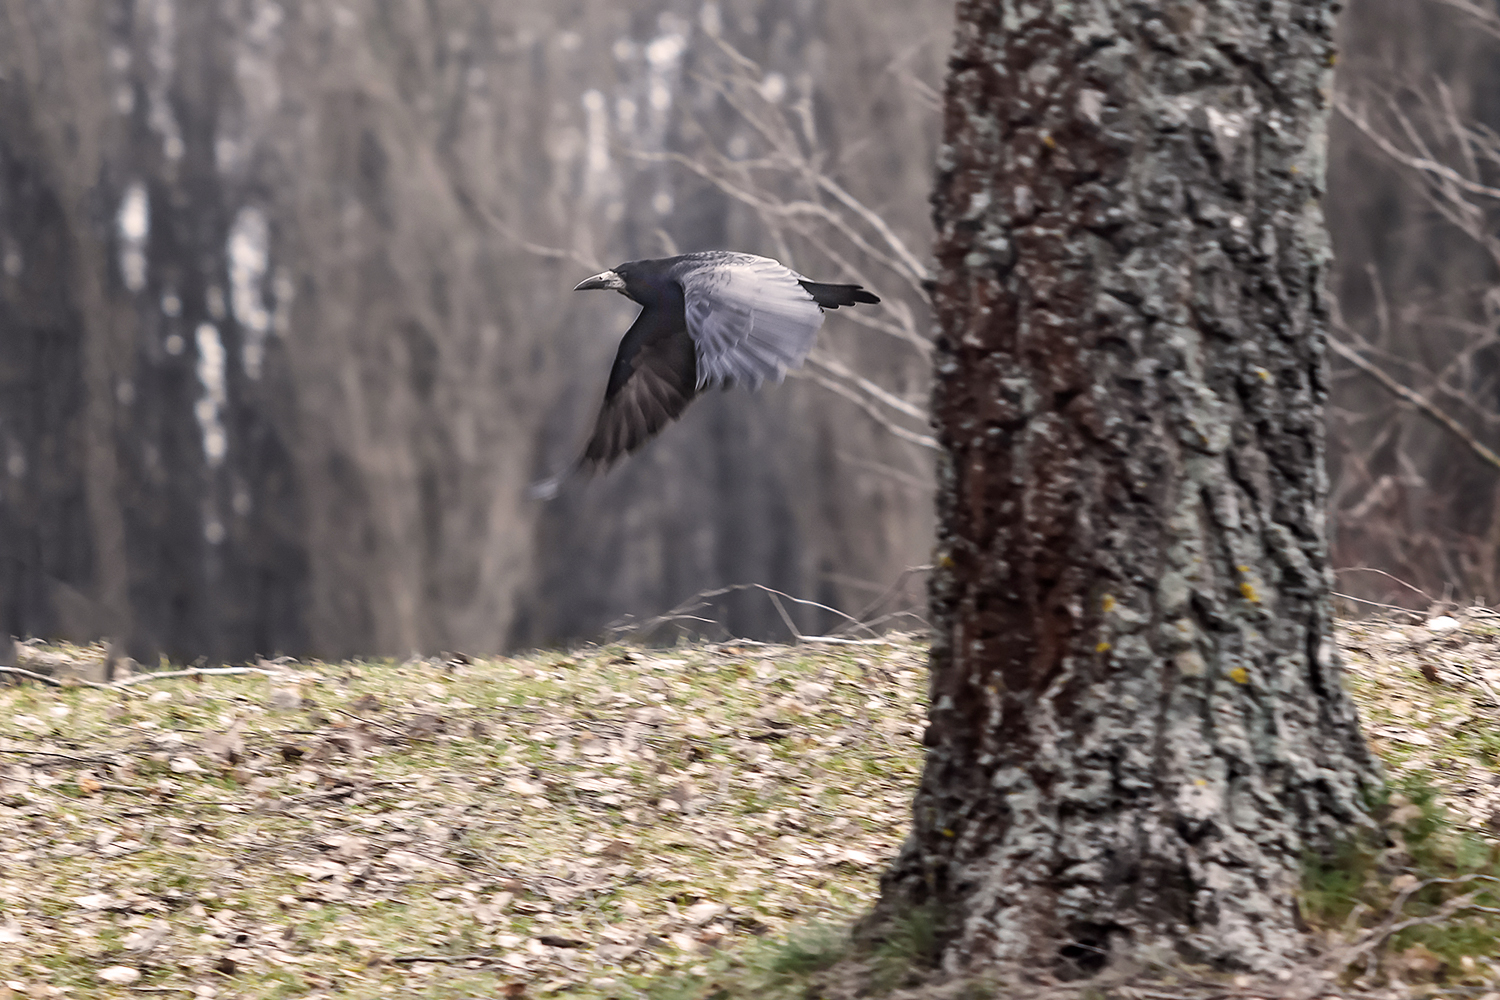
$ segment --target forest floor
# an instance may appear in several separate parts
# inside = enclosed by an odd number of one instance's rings
[[[617,645],[504,659],[261,663],[253,672],[131,677],[113,685],[77,680],[0,686],[0,997],[548,997],[756,997],[806,990],[805,976],[843,954],[846,926],[873,901],[880,872],[901,842],[920,764],[926,648],[915,638],[779,647],[736,642],[650,650]],[[1435,788],[1456,834],[1486,843],[1500,816],[1500,619],[1475,611],[1447,624],[1367,622],[1340,627],[1351,685],[1394,788]],[[1479,997],[1500,978],[1492,936],[1472,945],[1405,934],[1368,985],[1399,981]],[[96,648],[23,645],[21,665],[86,675],[103,654]],[[1371,922],[1349,908],[1356,894],[1317,886],[1329,915],[1357,927]],[[888,951],[894,987],[913,955]],[[1420,791],[1396,808],[1434,816]],[[1217,996],[1257,996],[1229,983]]]

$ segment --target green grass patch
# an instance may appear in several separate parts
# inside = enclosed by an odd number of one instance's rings
[[[1493,961],[1500,958],[1500,844],[1455,825],[1425,774],[1405,774],[1374,811],[1385,822],[1381,833],[1345,842],[1331,858],[1308,857],[1304,866],[1300,904],[1303,917],[1311,926],[1335,934],[1332,950],[1350,949],[1349,980],[1421,982],[1476,986],[1493,980]]]

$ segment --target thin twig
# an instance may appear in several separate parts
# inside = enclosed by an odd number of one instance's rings
[[[832,374],[851,382],[870,396],[889,407],[914,419],[925,422],[930,418],[925,407],[917,405],[899,397],[868,379],[851,370],[840,362],[820,352],[815,352],[808,357],[808,362],[825,369]]]
[[[1414,617],[1421,617],[1420,613],[1410,609],[1369,600],[1338,592],[1331,592],[1332,596],[1370,606],[1405,613]]]
[[[931,436],[911,431],[895,423],[866,396],[831,378],[811,369],[789,372],[792,377],[806,379],[834,392],[856,405],[886,430],[903,441],[931,450],[938,450],[939,446],[937,440]]]
[[[167,671],[146,673],[123,679],[108,685],[92,685],[115,690],[155,681],[188,677],[257,674],[269,677],[282,677],[286,675],[282,672],[253,667],[226,667],[222,668],[196,668],[174,671]]]
[[[884,477],[894,482],[929,495],[935,491],[935,482],[930,478],[924,478],[886,464],[843,451],[836,451],[834,457],[841,461]]]
[[[408,734],[388,725],[356,715],[346,709],[339,708],[331,710],[366,725],[381,729],[397,737],[405,738]]]
[[[1343,567],[1335,570],[1336,573],[1355,572],[1368,572],[1383,576],[1421,596],[1431,603],[1437,603],[1430,595],[1415,586],[1384,570],[1373,567],[1359,566]]]
[[[1500,469],[1500,455],[1475,439],[1464,427],[1425,398],[1396,380],[1346,345],[1337,340],[1330,338],[1328,342],[1335,352],[1364,371],[1395,395],[1409,403],[1453,433],[1479,458],[1496,469]]]
[[[26,670],[18,667],[0,666],[0,673],[13,675],[40,682],[46,685],[61,688],[75,686],[81,686],[104,690],[114,690],[114,685],[95,682],[71,676],[60,679]]]
[[[800,632],[790,618],[776,593],[772,592],[768,592],[769,597],[779,615],[793,637],[794,642],[800,642],[803,638]]]
[[[170,795],[170,792],[160,788],[149,786],[135,786],[106,783],[99,783],[99,791],[133,794],[154,797]]]
[[[23,755],[30,755],[51,757],[71,763],[88,766],[109,764],[113,761],[101,758],[80,758],[49,751],[0,748],[0,753]]]
[[[800,605],[813,607],[830,612],[846,620],[852,627],[861,628],[877,638],[875,631],[848,613],[836,608],[813,601],[796,597],[761,584],[736,584],[719,588],[702,591],[665,613],[640,623],[632,624],[618,621],[610,626],[610,630],[618,634],[628,634],[642,631],[685,618],[703,607],[711,600],[731,593],[749,590],[756,590],[779,597]]]

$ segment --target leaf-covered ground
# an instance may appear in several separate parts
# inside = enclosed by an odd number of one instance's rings
[[[119,690],[25,683],[0,690],[0,996],[142,996],[142,990],[225,997],[546,995],[627,996],[670,969],[697,969],[711,952],[809,920],[841,920],[869,903],[881,865],[899,845],[919,761],[925,650],[908,638],[887,643],[789,648],[740,645],[647,650],[612,647],[503,660],[261,664],[264,673],[151,680]],[[99,649],[54,650],[81,660],[98,659]]]
[[[652,650],[615,646],[510,659],[260,664],[260,673],[139,679],[116,688],[22,684],[0,688],[0,997],[191,995],[206,997],[547,996],[622,998],[658,993],[672,973],[699,974],[757,939],[776,940],[791,927],[846,922],[872,901],[880,869],[900,843],[920,762],[925,648],[914,639],[881,643],[781,647],[735,644]],[[1500,815],[1500,621],[1475,611],[1451,623],[1349,623],[1341,629],[1351,686],[1393,781],[1435,785],[1460,824],[1487,838]],[[1452,981],[1494,982],[1496,969],[1486,961],[1453,966]],[[99,649],[29,647],[36,659],[97,660]],[[783,947],[779,961],[795,967],[800,951]]]
[[[1454,822],[1484,836],[1500,833],[1500,614],[1474,608],[1455,617],[1441,615],[1423,623],[1402,624],[1385,621],[1345,622],[1339,632],[1348,682],[1359,706],[1366,738],[1386,765],[1388,779],[1398,786],[1417,780],[1433,785]]]

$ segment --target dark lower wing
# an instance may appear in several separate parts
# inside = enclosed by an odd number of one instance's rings
[[[799,284],[812,296],[819,306],[825,309],[835,309],[841,306],[849,306],[857,304],[876,304],[881,301],[877,296],[867,291],[861,285],[820,283],[800,279]]]
[[[581,470],[601,470],[643,446],[683,412],[698,392],[695,348],[679,316],[648,309],[644,310],[621,343],[613,365],[603,401],[590,436],[579,458],[553,477],[532,484],[528,491],[534,499],[553,499],[564,482]]]
[[[666,340],[641,347],[634,357],[634,369],[620,385],[607,393],[581,460],[583,464],[601,469],[640,448],[683,412],[696,394],[696,370],[691,341],[684,335],[680,340]]]

